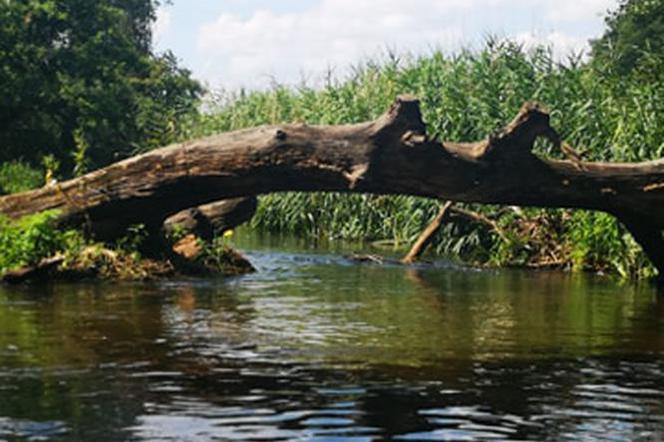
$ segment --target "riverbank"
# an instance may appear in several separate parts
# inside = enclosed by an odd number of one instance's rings
[[[235,276],[253,272],[254,268],[242,254],[229,247],[217,252],[214,257],[196,258],[190,259],[180,258],[160,259],[146,258],[97,245],[87,247],[74,255],[57,254],[34,263],[6,270],[0,274],[0,282],[13,285],[30,282],[48,281],[53,282],[61,281],[72,282],[86,280],[145,281],[188,276]]]
[[[38,280],[73,281],[86,279],[145,280],[188,275],[236,275],[254,271],[251,263],[235,250],[222,238],[209,242],[201,240],[195,236],[182,233],[159,252],[145,254],[147,234],[140,226],[130,229],[126,236],[110,244],[91,241],[80,231],[56,228],[57,212],[46,212],[13,221],[0,218],[0,281],[12,284]]]
[[[217,275],[232,276],[254,272],[253,264],[234,248],[251,249],[256,245],[246,238],[270,237],[274,248],[324,247],[359,263],[369,256],[374,263],[397,263],[410,246],[410,242],[387,240],[359,241],[305,233],[301,235],[283,234],[275,235],[250,226],[242,227],[243,233],[238,238],[230,231],[224,236],[206,241],[180,230],[165,253],[147,254],[142,252],[147,233],[139,226],[131,229],[126,236],[111,244],[89,241],[81,231],[57,229],[52,223],[57,217],[57,213],[44,213],[23,218],[18,221],[0,220],[0,281],[11,284],[33,281],[128,280],[133,281],[175,278],[185,275],[208,276]],[[569,243],[574,237],[567,238],[563,232],[558,231],[555,237],[546,232],[553,227],[548,219],[542,218],[539,225],[531,225],[526,233],[532,238],[528,244],[521,243],[526,260],[518,261],[495,262],[489,259],[469,258],[460,251],[454,255],[435,249],[423,258],[425,262],[442,258],[466,268],[487,269],[504,267],[570,271],[576,269],[571,262],[549,260],[569,249]],[[488,222],[483,233],[496,241],[509,241],[524,237],[523,233],[518,236],[507,236],[508,228],[494,221]],[[309,198],[345,199],[340,195],[320,195],[287,194],[276,197],[283,200]],[[365,208],[377,202],[411,198],[361,196]],[[448,235],[450,228],[477,228],[454,220],[438,235]],[[612,273],[599,266],[592,273]],[[435,202],[422,200],[423,204],[436,208]],[[597,235],[603,234],[603,229],[597,229]],[[261,216],[262,201],[257,213]],[[554,244],[555,250],[546,249]],[[528,222],[525,216],[521,222]]]

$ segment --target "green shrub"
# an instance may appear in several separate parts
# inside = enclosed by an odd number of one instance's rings
[[[54,221],[58,214],[54,210],[33,215],[14,221],[0,216],[0,272],[20,266],[34,264],[45,258],[50,257],[58,253],[75,253],[84,245],[84,240],[78,232],[71,230],[60,230],[54,227]]]
[[[29,190],[38,187],[44,183],[43,173],[20,161],[0,163],[0,194],[10,194]]]
[[[612,216],[604,213],[583,211],[575,211],[570,221],[568,238],[571,251],[571,258],[576,269],[583,270],[599,270],[618,274],[624,277],[639,276],[643,277],[654,275],[654,270],[640,248],[623,226]]]

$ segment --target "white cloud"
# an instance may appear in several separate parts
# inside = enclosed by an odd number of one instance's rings
[[[198,39],[198,49],[207,59],[204,76],[209,79],[216,74],[225,86],[235,87],[242,85],[253,86],[265,83],[265,76],[270,74],[283,81],[297,81],[303,72],[316,75],[329,67],[345,67],[367,56],[374,55],[388,48],[400,51],[425,49],[433,44],[446,48],[456,47],[462,37],[461,27],[441,22],[441,14],[452,8],[460,7],[465,1],[433,2],[426,0],[386,0],[378,2],[367,0],[324,0],[316,6],[301,13],[276,14],[269,11],[258,11],[247,19],[222,13],[215,21],[202,26]]]
[[[587,54],[589,47],[588,38],[584,36],[574,36],[556,31],[546,32],[548,33],[531,31],[519,33],[513,36],[514,40],[522,44],[527,48],[531,48],[543,45],[553,49],[554,58],[559,59],[563,59],[570,55]]]
[[[497,32],[529,45],[540,43],[552,44],[556,54],[563,55],[585,48],[587,39],[595,29],[583,31],[585,23],[602,22],[598,14],[616,5],[617,0],[314,0],[307,9],[296,12],[275,13],[269,10],[258,10],[243,16],[223,13],[199,28],[197,39],[197,55],[202,61],[197,75],[215,86],[231,88],[265,86],[271,77],[283,82],[296,82],[305,74],[320,78],[328,67],[343,69],[367,56],[379,54],[388,48],[395,51],[420,53],[434,47],[451,50],[476,42],[489,32]],[[575,33],[560,31],[560,26],[569,28],[570,23],[575,23]]]
[[[609,9],[615,9],[617,2],[616,0],[557,0],[555,3],[550,1],[542,2],[548,5],[548,17],[553,20],[562,22],[567,21],[576,21],[580,19],[586,19],[596,17],[603,17]]]
[[[153,35],[153,39],[157,45],[171,29],[172,21],[172,17],[171,12],[164,7],[160,7],[157,11],[156,15],[156,19],[154,23],[152,29]]]

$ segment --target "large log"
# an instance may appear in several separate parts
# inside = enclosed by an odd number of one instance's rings
[[[63,222],[87,226],[102,239],[122,235],[127,226],[139,223],[158,226],[170,215],[187,208],[227,198],[283,191],[338,191],[416,195],[454,201],[525,206],[578,208],[605,211],[620,218],[642,246],[660,272],[664,276],[664,160],[631,164],[546,160],[532,153],[535,140],[543,136],[562,148],[564,144],[549,123],[549,115],[540,106],[530,103],[524,105],[514,120],[503,130],[475,143],[438,142],[427,137],[416,98],[403,96],[387,112],[375,121],[346,126],[311,126],[300,124],[256,128],[223,134],[162,148],[112,165],[79,178],[30,192],[0,198],[0,212],[13,218],[49,209],[61,209]]]

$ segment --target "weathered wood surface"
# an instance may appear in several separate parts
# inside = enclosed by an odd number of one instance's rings
[[[549,122],[549,115],[536,104],[526,103],[514,120],[502,131],[476,143],[441,142],[427,137],[416,98],[403,96],[376,121],[344,126],[310,126],[303,124],[263,127],[222,134],[167,147],[125,160],[79,178],[30,192],[0,198],[0,212],[13,218],[49,209],[61,209],[63,222],[87,226],[102,239],[122,235],[127,226],[138,223],[159,226],[171,215],[185,209],[223,199],[283,191],[337,191],[415,195],[454,201],[525,206],[578,208],[605,211],[622,219],[660,271],[664,274],[664,160],[631,164],[546,160],[532,153],[533,145],[537,137],[544,137],[562,148],[563,144]]]
[[[257,199],[254,195],[249,197],[235,198],[215,202],[187,209],[168,217],[163,224],[164,233],[168,236],[175,234],[179,228],[198,237],[206,240],[210,240],[219,235],[242,224],[251,220],[257,209]]]
[[[56,256],[42,260],[36,264],[19,268],[3,273],[0,278],[0,282],[11,284],[19,284],[27,281],[45,279],[49,278],[65,260],[64,255],[56,255]]]
[[[505,234],[495,221],[477,212],[472,211],[456,206],[451,201],[447,201],[441,205],[438,213],[430,223],[421,233],[416,240],[407,254],[401,259],[401,263],[406,264],[411,264],[417,262],[433,241],[445,222],[449,221],[477,223],[489,228],[504,240],[507,240]]]
[[[413,245],[405,257],[400,261],[405,264],[411,264],[417,261],[431,243],[441,228],[446,217],[453,204],[453,201],[446,201],[441,207],[438,213],[427,227],[422,232]]]

